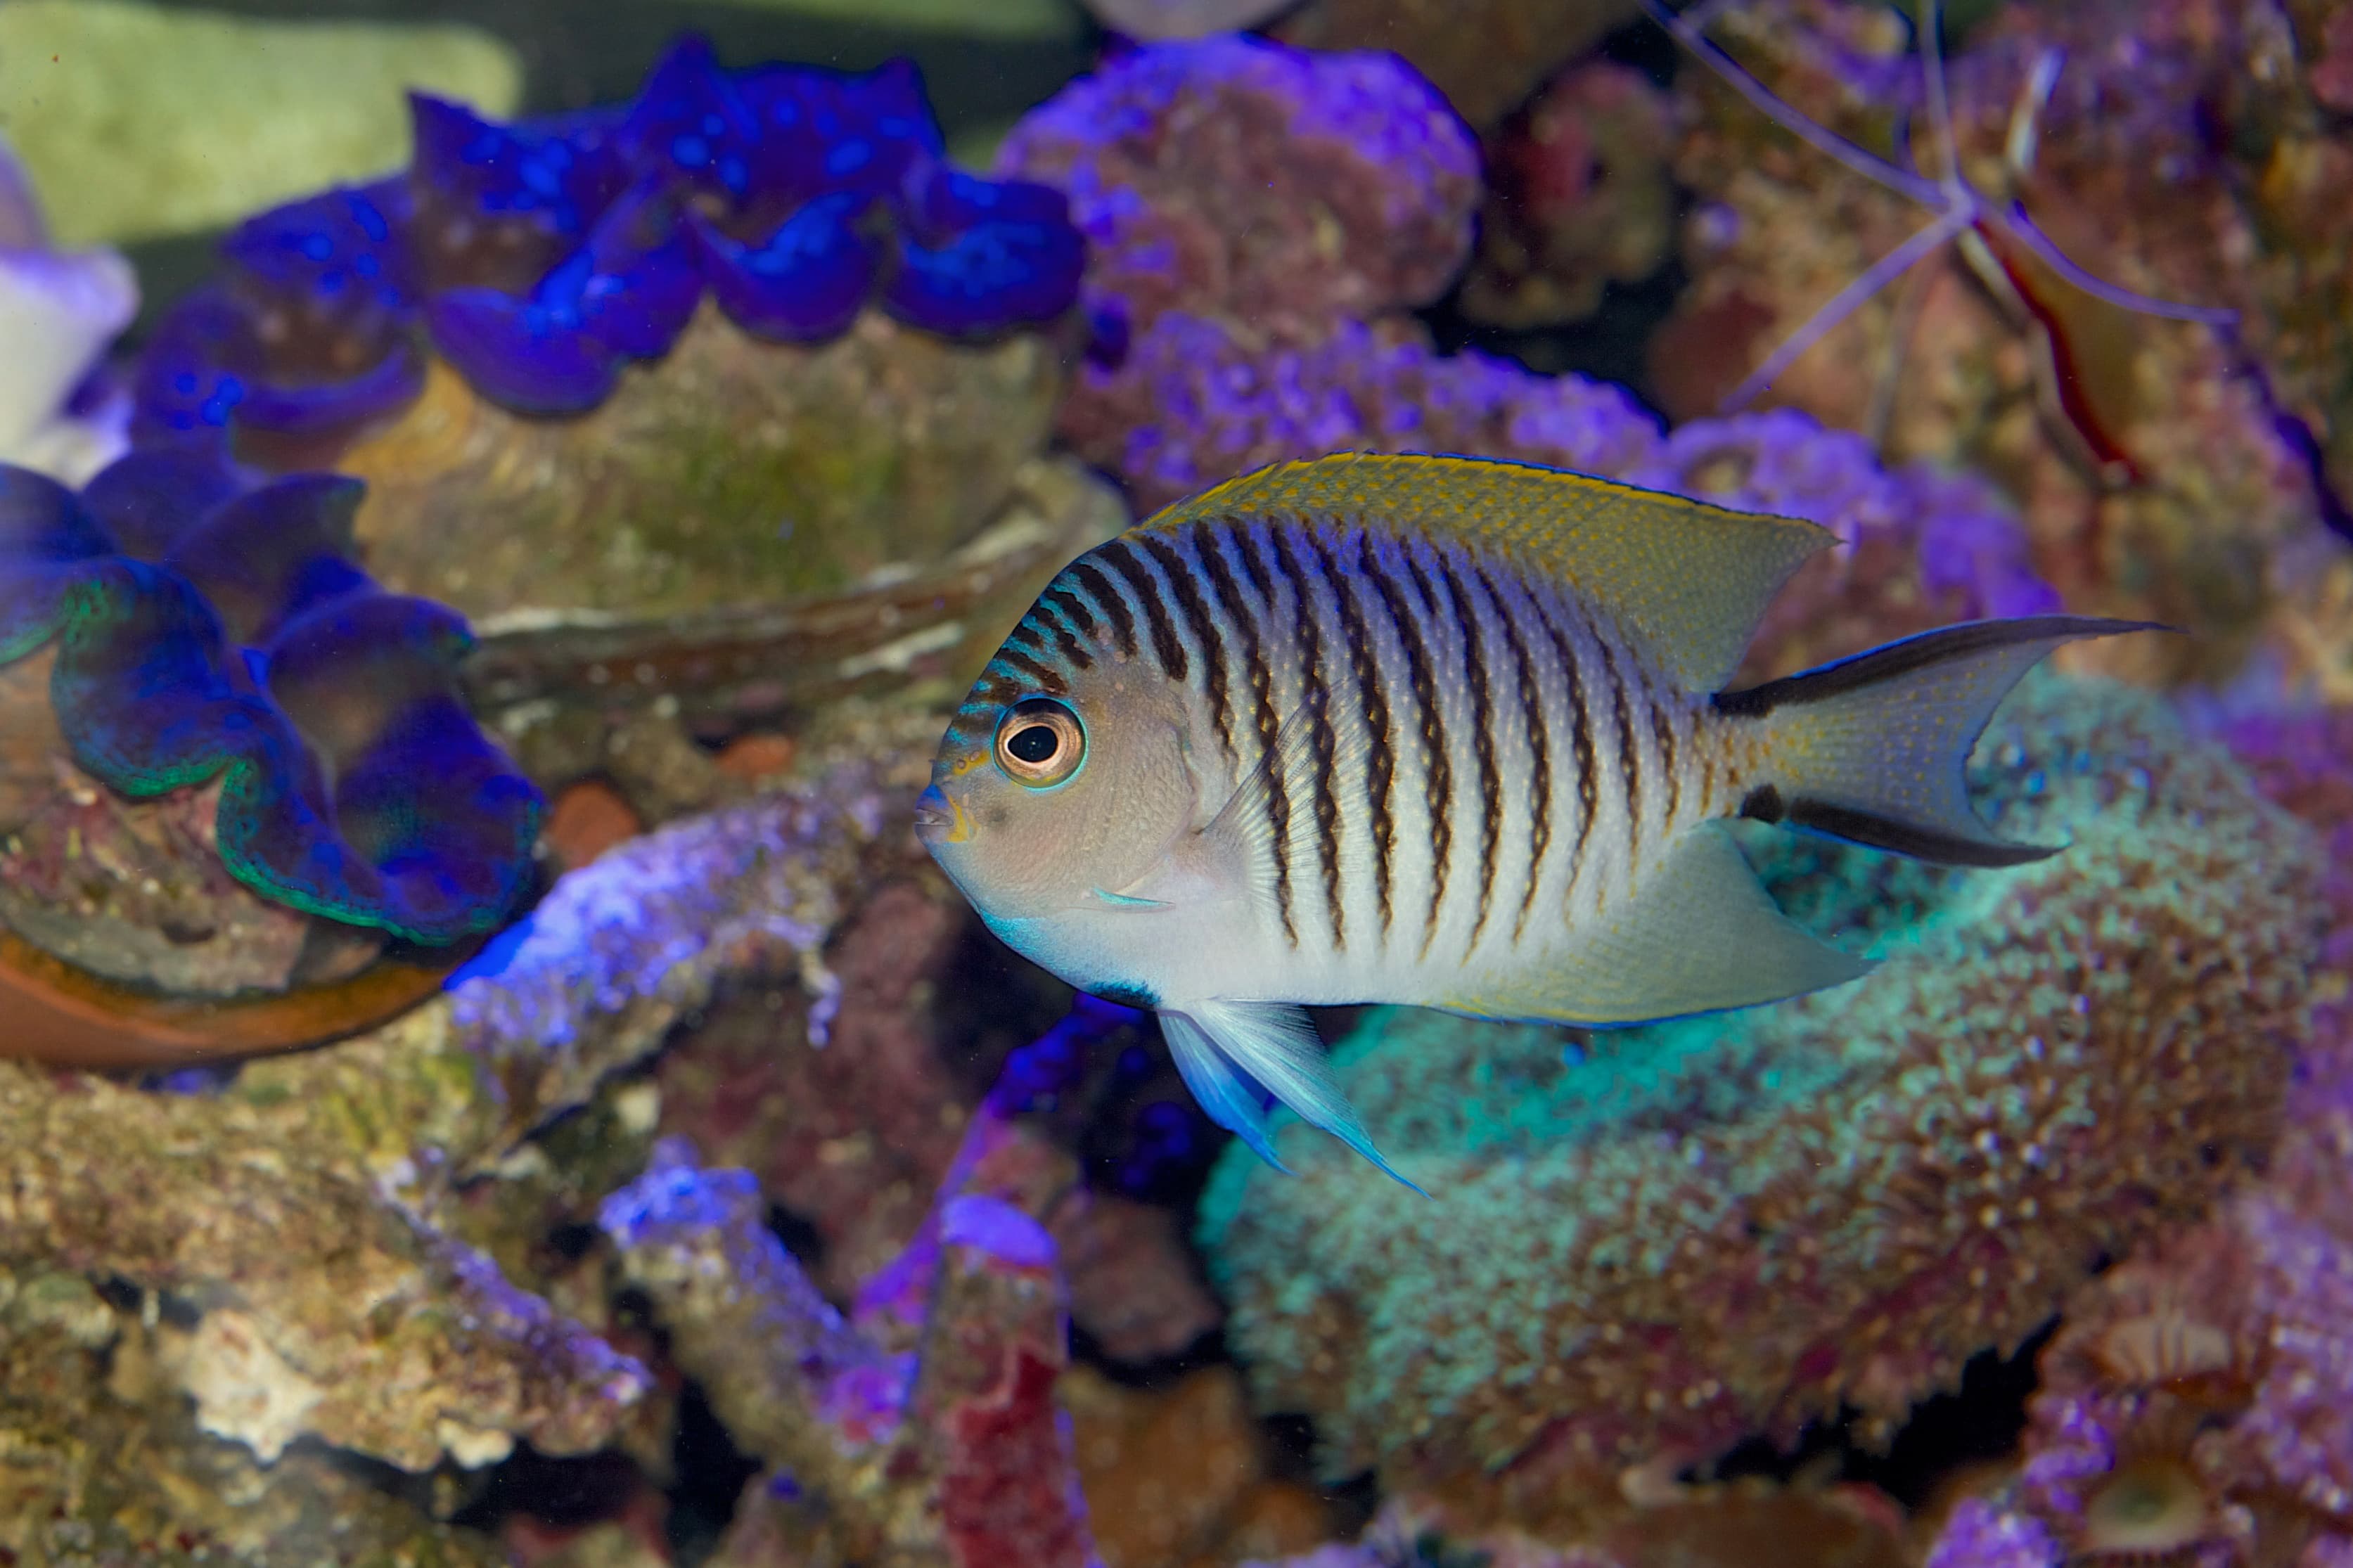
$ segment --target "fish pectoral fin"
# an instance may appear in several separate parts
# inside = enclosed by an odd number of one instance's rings
[[[1626,1024],[1692,1016],[1772,1002],[1859,978],[1873,965],[1822,942],[1786,917],[1771,900],[1729,835],[1717,824],[1694,829],[1660,864],[1641,877],[1631,897],[1571,936],[1567,952],[1513,983],[1431,1004],[1474,1016],[1590,1025]]]
[[[1163,1007],[1157,1015],[1164,1037],[1184,1080],[1211,1119],[1235,1133],[1271,1167],[1288,1172],[1274,1151],[1255,1085],[1261,1086],[1305,1121],[1332,1134],[1403,1185],[1423,1191],[1391,1166],[1376,1148],[1330,1069],[1322,1043],[1303,1008],[1284,1004],[1215,1000]]]
[[[1319,726],[1330,726],[1330,770],[1343,776],[1357,756],[1369,750],[1369,733],[1363,725],[1330,725],[1327,698],[1295,705],[1279,725],[1271,746],[1242,778],[1212,819],[1196,836],[1204,860],[1228,868],[1255,895],[1261,907],[1271,911],[1277,907],[1273,821],[1270,800],[1279,781],[1293,803],[1309,797],[1318,767],[1317,737]]]

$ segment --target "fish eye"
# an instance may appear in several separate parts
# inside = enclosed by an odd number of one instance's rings
[[[1000,768],[1018,782],[1035,787],[1057,785],[1074,774],[1083,759],[1087,742],[1076,714],[1061,700],[1043,697],[1026,700],[1009,709],[997,728],[995,745],[996,759]]]

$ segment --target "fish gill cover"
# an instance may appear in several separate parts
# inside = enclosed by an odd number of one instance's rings
[[[914,67],[898,60],[860,76],[795,65],[720,69],[706,41],[691,36],[670,49],[629,104],[500,124],[434,97],[411,95],[416,149],[408,170],[366,186],[337,188],[253,217],[225,242],[223,276],[184,300],[160,325],[141,368],[135,435],[143,444],[232,433],[295,442],[341,435],[406,407],[421,392],[427,351],[440,354],[487,397],[524,414],[576,414],[600,403],[627,363],[661,358],[694,314],[706,290],[735,326],[760,339],[807,343],[837,337],[871,301],[904,323],[952,338],[982,338],[1060,317],[1075,297],[1085,248],[1060,193],[1028,181],[982,179],[951,166]]]
[[[55,644],[49,702],[73,760],[105,784],[132,797],[151,797],[226,775],[214,829],[221,859],[240,881],[296,909],[425,943],[442,944],[490,929],[504,917],[527,873],[543,805],[537,791],[476,725],[457,694],[453,666],[472,646],[464,620],[439,604],[385,592],[349,560],[350,528],[364,486],[342,475],[297,474],[255,487],[202,453],[133,452],[100,472],[79,495],[31,470],[0,466],[0,664]]]

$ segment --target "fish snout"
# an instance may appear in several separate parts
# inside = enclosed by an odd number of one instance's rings
[[[914,825],[918,838],[927,846],[960,843],[970,836],[970,820],[958,803],[952,801],[935,783],[925,789],[918,798],[914,809]]]

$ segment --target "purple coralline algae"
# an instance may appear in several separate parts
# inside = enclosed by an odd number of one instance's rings
[[[406,173],[365,187],[337,189],[255,217],[226,242],[224,278],[187,299],[160,324],[140,374],[138,437],[146,441],[229,434],[281,450],[343,437],[406,407],[422,391],[429,348],[495,403],[534,415],[581,413],[607,397],[625,364],[666,355],[706,294],[742,331],[775,342],[813,342],[839,336],[871,301],[910,326],[956,338],[983,338],[1059,317],[1074,299],[1085,247],[1057,192],[1029,183],[980,179],[951,166],[913,67],[899,61],[861,76],[790,66],[723,71],[702,39],[685,38],[654,67],[634,101],[617,108],[500,125],[438,99],[413,96],[416,153]]]
[[[529,871],[543,805],[536,790],[480,731],[459,698],[454,670],[471,645],[464,621],[438,604],[384,593],[353,563],[350,528],[364,487],[338,475],[294,475],[254,487],[206,455],[134,452],[104,470],[79,495],[32,471],[0,468],[0,663],[50,648],[49,708],[72,761],[108,787],[132,797],[153,797],[220,780],[213,832],[220,859],[239,880],[293,909],[426,943],[446,944],[499,924]]]
[[[1061,188],[1088,242],[1087,297],[1097,314],[1111,313],[1132,338],[1174,307],[1248,321],[1253,332],[1282,337],[1339,317],[1363,317],[1435,300],[1467,258],[1480,191],[1477,144],[1442,99],[1408,66],[1387,53],[1316,54],[1239,37],[1145,47],[1115,57],[1021,120],[998,153],[1001,173]]]
[[[2325,921],[2316,847],[2305,826],[2262,799],[2220,746],[2190,742],[2152,698],[2050,678],[2037,680],[1993,723],[1973,777],[2006,836],[2071,843],[2063,855],[2010,872],[1948,872],[1779,835],[1750,844],[1785,909],[1885,959],[1870,981],[1767,1010],[1587,1037],[1420,1016],[1377,1015],[1338,1055],[1336,1070],[1392,1160],[1443,1202],[1398,1201],[1295,1136],[1279,1137],[1299,1175],[1259,1174],[1229,1152],[1203,1201],[1201,1237],[1233,1310],[1228,1333],[1264,1408],[1312,1413],[1334,1471],[1374,1466],[1389,1486],[1482,1495],[1503,1518],[1553,1509],[1573,1493],[1615,1495],[1625,1466],[1687,1464],[1758,1433],[1787,1441],[1808,1419],[1849,1405],[1882,1437],[1979,1350],[2018,1345],[2095,1265],[2203,1211],[2221,1184],[2255,1166],[2276,1136],[2295,1053],[2311,1030],[2303,988]]]

